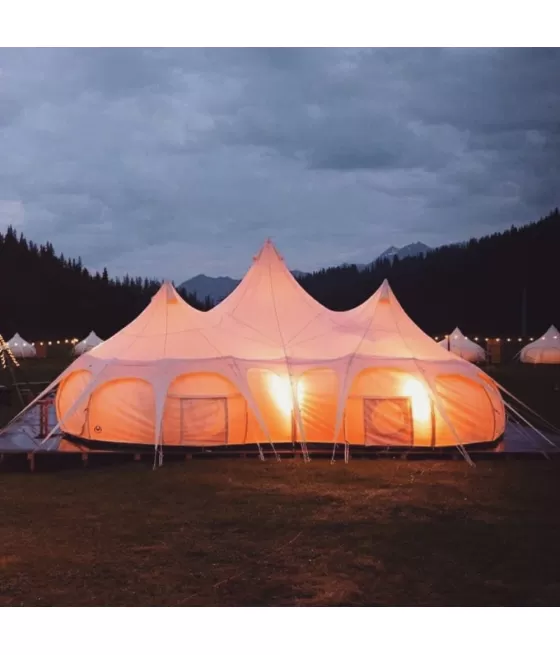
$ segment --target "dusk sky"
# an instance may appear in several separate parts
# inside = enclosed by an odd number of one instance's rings
[[[401,246],[419,240],[433,246],[478,236],[534,220],[560,204],[560,50],[538,49],[361,50],[342,49],[80,50],[0,49],[0,229],[11,224],[37,242],[52,241],[57,251],[78,258],[93,269],[108,268],[110,275],[133,274],[182,281],[196,274],[241,276],[265,238],[272,237],[290,267],[305,270],[346,262],[368,262],[390,245]]]

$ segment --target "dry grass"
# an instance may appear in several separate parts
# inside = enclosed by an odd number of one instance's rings
[[[45,474],[6,474],[0,477],[0,605],[557,605],[560,601],[560,569],[557,564],[560,523],[557,506],[560,489],[558,463],[545,461],[480,463],[474,470],[461,462],[418,462],[373,461],[330,464],[326,462],[260,462],[252,460],[195,460],[181,464],[167,464],[155,473],[140,464],[85,471],[79,470]]]

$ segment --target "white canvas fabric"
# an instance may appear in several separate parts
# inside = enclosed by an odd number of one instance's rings
[[[439,346],[409,319],[386,282],[363,304],[348,312],[332,312],[308,295],[291,274],[270,240],[266,242],[238,287],[225,300],[208,312],[200,312],[186,303],[168,282],[163,285],[142,314],[117,334],[81,356],[57,379],[57,415],[65,432],[88,439],[162,445],[237,444],[271,442],[344,442],[360,444],[401,443],[411,446],[458,445],[481,441],[492,441],[502,434],[505,423],[504,405],[494,382],[475,366]]]
[[[485,362],[486,358],[486,352],[480,345],[467,338],[457,326],[450,335],[439,342],[439,345],[447,350],[450,350],[462,358],[473,363]]]
[[[91,331],[87,337],[81,341],[76,344],[73,349],[74,354],[77,356],[81,355],[91,350],[102,343],[104,342],[96,335],[94,331]]]
[[[35,347],[20,336],[17,332],[7,343],[12,352],[17,359],[24,358],[31,358],[36,357],[36,351]]]
[[[560,364],[560,333],[553,324],[539,339],[538,339],[521,349],[519,356],[521,362],[533,364]]]

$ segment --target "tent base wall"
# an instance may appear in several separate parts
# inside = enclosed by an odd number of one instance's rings
[[[63,436],[67,442],[89,451],[126,452],[140,452],[153,453],[155,445],[89,439],[67,434]],[[381,451],[432,453],[438,451],[457,451],[456,445],[434,446],[426,446],[378,444],[370,445],[349,443],[350,450]],[[163,445],[163,453],[210,452],[214,453],[231,451],[246,452],[258,451],[257,445],[253,443],[248,444],[214,445],[206,445],[196,446],[192,445],[172,446]],[[493,441],[481,441],[463,445],[467,450],[476,449],[494,449],[505,439],[503,434]],[[279,452],[301,451],[301,441],[291,442],[273,442],[275,450]],[[334,443],[330,442],[307,442],[307,449],[311,452],[332,451]],[[272,451],[270,442],[264,441],[260,445],[265,453]],[[344,442],[340,439],[336,444],[338,449],[343,449]]]
[[[128,465],[135,463],[151,470],[153,466],[153,453],[128,451],[91,451],[86,453],[74,452],[0,453],[0,474],[26,472],[45,473],[73,469],[92,469]],[[421,452],[408,450],[401,452],[391,449],[355,448],[350,450],[350,459],[357,460],[445,461],[462,461],[462,455],[455,449],[437,449]],[[236,448],[210,451],[177,452],[165,453],[164,463],[187,463],[192,460],[213,459],[255,459],[258,466],[258,450],[240,450]],[[543,460],[543,453],[536,451],[525,451],[513,452],[483,449],[469,451],[471,458],[475,461]],[[313,460],[330,461],[332,454],[332,449],[310,449],[309,453]],[[301,459],[301,450],[282,448],[278,451],[282,459]],[[546,453],[547,458],[560,461],[560,449]],[[336,463],[344,464],[342,448],[337,456]]]

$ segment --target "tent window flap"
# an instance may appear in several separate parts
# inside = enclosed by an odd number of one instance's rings
[[[222,445],[228,443],[228,421],[227,398],[222,397],[218,398],[180,398],[180,445]]]
[[[406,397],[395,397],[391,398],[364,398],[364,433],[366,446],[413,446],[413,429],[412,410],[410,398]]]

